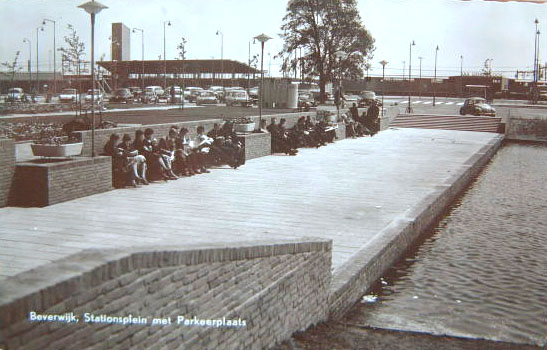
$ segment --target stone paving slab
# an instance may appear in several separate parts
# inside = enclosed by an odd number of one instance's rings
[[[215,169],[209,173],[166,183],[161,182],[135,189],[116,190],[42,208],[0,208],[0,279],[7,277],[89,248],[104,248],[174,244],[181,245],[224,241],[229,242],[247,241],[255,239],[292,239],[302,237],[319,237],[333,240],[333,268],[335,272],[381,230],[429,195],[486,144],[499,135],[491,133],[412,129],[388,129],[372,138],[346,139],[318,149],[302,149],[297,156],[274,155],[253,160],[237,170],[226,168]]]

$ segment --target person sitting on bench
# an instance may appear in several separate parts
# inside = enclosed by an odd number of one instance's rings
[[[137,187],[135,180],[134,175],[130,168],[128,159],[124,154],[124,150],[118,147],[119,140],[120,138],[118,134],[115,133],[110,135],[109,141],[105,144],[104,149],[104,155],[112,157],[112,169],[113,183],[114,187],[118,188],[122,188],[128,185],[135,187]]]
[[[148,181],[146,180],[146,176],[147,168],[146,159],[143,155],[139,155],[137,150],[133,148],[133,144],[131,142],[131,136],[128,134],[124,134],[122,138],[122,142],[117,147],[123,150],[123,155],[128,159],[128,164],[132,169],[133,178],[136,182],[141,184],[148,185]]]
[[[200,167],[201,173],[209,173],[210,171],[206,169],[209,162],[209,156],[210,148],[214,140],[206,135],[205,131],[203,126],[198,126],[196,132],[197,130],[197,134],[196,141],[197,145],[194,149],[198,156]]]
[[[169,170],[168,175],[174,178],[178,176],[174,173],[173,168],[173,163],[175,160],[176,140],[177,136],[177,130],[176,126],[172,126],[169,130],[167,136],[160,139],[158,147],[159,147],[159,153],[162,158],[164,163]]]
[[[288,155],[296,155],[298,151],[293,143],[293,139],[289,138],[289,133],[285,126],[286,118],[281,118],[279,123],[272,134],[272,143],[274,144],[274,148],[275,152],[280,152],[284,153]]]

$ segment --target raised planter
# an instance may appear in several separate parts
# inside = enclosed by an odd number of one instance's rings
[[[254,122],[252,123],[239,124],[234,124],[234,131],[237,133],[249,133],[253,131],[255,127],[255,123]]]
[[[80,155],[82,151],[83,146],[83,142],[78,143],[64,144],[59,145],[41,144],[32,144],[31,146],[34,156],[49,157],[67,157]]]
[[[14,180],[9,204],[13,206],[36,207],[42,207],[111,190],[112,182],[111,157],[105,156],[91,157],[76,157],[68,159],[51,158],[45,159],[37,159],[25,162],[18,162],[16,166]]]

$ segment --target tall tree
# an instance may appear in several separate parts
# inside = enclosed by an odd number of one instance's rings
[[[325,85],[329,82],[335,82],[337,75],[343,75],[349,78],[362,78],[366,62],[371,59],[374,48],[374,39],[362,23],[357,7],[356,0],[290,0],[287,7],[287,13],[283,20],[281,37],[285,40],[284,49],[279,53],[283,59],[282,69],[286,72],[293,71],[298,64],[306,76],[319,78],[320,96],[321,101],[325,101]],[[302,62],[293,54],[296,49],[302,49]]]

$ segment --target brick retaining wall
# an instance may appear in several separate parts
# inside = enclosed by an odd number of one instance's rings
[[[0,207],[4,207],[7,205],[11,190],[12,186],[12,182],[15,169],[15,148],[14,139],[0,138]]]
[[[335,319],[339,318],[353,306],[372,285],[379,278],[398,260],[418,237],[441,217],[445,211],[460,194],[468,188],[469,184],[480,172],[501,146],[504,137],[500,135],[467,160],[467,162],[443,184],[416,206],[412,208],[377,234],[378,239],[375,239],[358,252],[341,267],[336,270],[330,287],[329,302],[330,317]]]
[[[195,136],[197,133],[196,131],[198,126],[204,126],[206,132],[210,131],[213,127],[214,123],[222,123],[223,119],[208,119],[210,120],[180,122],[176,123],[157,124],[126,127],[120,127],[108,129],[99,129],[95,130],[95,148],[96,154],[102,154],[104,146],[112,133],[117,133],[121,136],[126,133],[130,134],[133,139],[136,130],[143,130],[147,128],[153,128],[155,137],[158,139],[167,135],[169,129],[173,124],[179,128],[184,127],[188,129],[191,137]],[[279,121],[282,117],[287,120],[286,127],[292,127],[296,122],[299,117],[311,115],[314,120],[317,113],[313,112],[303,112],[301,113],[288,113],[272,115],[266,115],[262,118],[269,123],[271,118],[274,117]],[[84,146],[82,152],[82,156],[91,156],[91,130],[79,131],[73,133],[78,139],[84,142]],[[259,116],[248,117],[254,120],[258,127]]]
[[[534,116],[528,117],[524,115],[525,111],[517,109],[510,109],[506,122],[506,138],[510,140],[529,141],[538,141],[547,142],[547,116]],[[546,110],[546,115],[547,115],[547,108]]]
[[[310,240],[258,242],[190,247],[155,247],[135,248],[131,251],[117,250],[90,250],[6,279],[0,285],[0,348],[5,350],[18,349],[204,349],[266,349],[288,338],[294,331],[302,330],[327,318],[327,295],[330,278],[332,242],[327,240]],[[178,315],[187,318],[245,320],[246,328],[218,328],[176,325]],[[84,323],[83,313],[92,313],[96,315],[147,317],[147,325],[113,325]],[[64,323],[28,322],[31,311],[40,314],[61,314],[73,312],[79,319],[78,323],[68,324]],[[171,319],[171,324],[151,326],[153,317]]]
[[[36,206],[40,207],[54,204],[111,190],[112,186],[111,157],[100,156],[95,158],[77,157],[67,160],[48,162],[37,160],[17,163],[9,205],[24,206]]]

